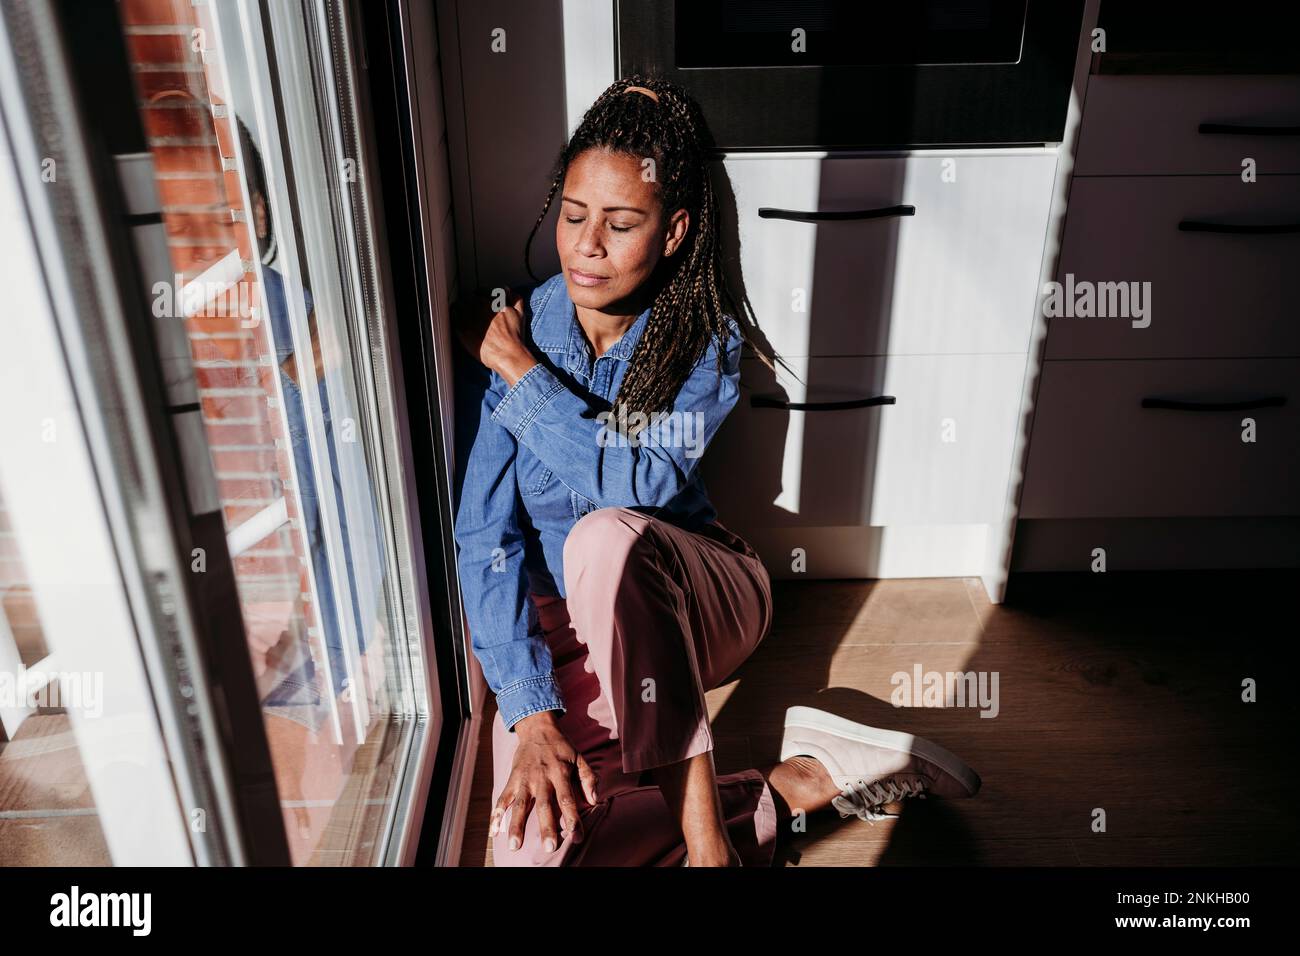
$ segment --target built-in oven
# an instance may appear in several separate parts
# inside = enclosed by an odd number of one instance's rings
[[[859,0],[617,0],[619,75],[655,73],[671,78],[690,90],[707,114],[719,148],[726,150],[934,147],[1053,143],[1062,140],[1084,0],[913,0],[891,4]]]

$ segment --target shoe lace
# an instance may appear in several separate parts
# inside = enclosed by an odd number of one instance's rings
[[[923,778],[902,779],[892,778],[871,783],[860,779],[843,788],[839,796],[832,798],[832,804],[843,819],[853,815],[874,825],[875,821],[887,819],[895,815],[880,812],[880,806],[909,797],[925,798],[928,782]]]

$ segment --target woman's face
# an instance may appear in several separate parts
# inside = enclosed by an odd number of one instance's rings
[[[590,148],[571,160],[562,186],[562,203],[556,231],[557,248],[569,295],[575,305],[598,311],[641,312],[646,283],[662,257],[676,253],[689,227],[689,215],[683,208],[666,214],[658,197],[655,183],[644,178],[641,160],[626,154]]]

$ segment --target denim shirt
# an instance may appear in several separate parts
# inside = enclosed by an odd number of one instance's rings
[[[457,375],[458,413],[455,538],[459,552],[458,570],[473,647],[507,729],[527,715],[566,708],[553,672],[549,649],[528,591],[564,597],[563,545],[578,519],[600,507],[633,507],[688,529],[703,527],[716,518],[698,468],[700,455],[738,399],[740,329],[729,316],[731,334],[719,376],[717,344],[713,339],[683,384],[667,416],[631,440],[606,429],[607,415],[651,311],[647,309],[611,348],[594,360],[561,273],[532,288],[525,297],[524,320],[537,361],[513,386],[466,356]]]

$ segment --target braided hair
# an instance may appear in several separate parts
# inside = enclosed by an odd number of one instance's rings
[[[734,304],[722,271],[718,203],[707,169],[713,144],[699,106],[680,86],[657,77],[628,76],[615,82],[593,103],[560,154],[545,204],[524,245],[525,266],[535,282],[529,257],[532,241],[551,207],[572,160],[593,147],[654,161],[656,190],[666,213],[685,208],[690,218],[688,231],[676,255],[660,261],[656,289],[647,325],[637,343],[615,401],[629,414],[640,412],[648,418],[667,410],[712,337],[717,341],[719,378],[730,333],[728,318],[735,315]],[[633,86],[653,91],[657,99],[632,91]]]

